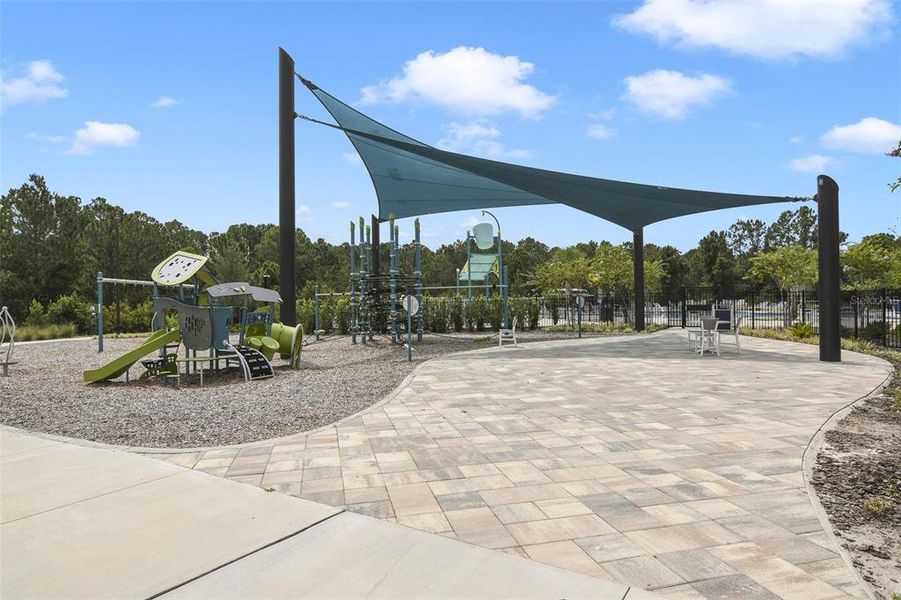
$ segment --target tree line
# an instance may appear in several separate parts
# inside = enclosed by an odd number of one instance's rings
[[[222,281],[246,281],[279,287],[278,226],[271,224],[233,224],[225,231],[207,233],[190,228],[176,220],[162,222],[141,211],[129,212],[101,197],[83,203],[82,199],[53,192],[41,176],[32,174],[25,183],[0,197],[0,300],[18,320],[26,317],[36,302],[46,309],[63,298],[90,304],[96,297],[96,272],[101,271],[108,277],[148,280],[153,267],[173,252],[180,249],[210,256],[211,268]],[[711,286],[724,291],[746,286],[775,290],[808,285],[816,281],[816,214],[808,205],[784,212],[770,225],[760,220],[739,220],[725,230],[709,232],[694,248],[684,253],[671,245],[646,244],[646,288],[661,293],[687,286]],[[510,272],[511,295],[524,296],[547,293],[569,287],[628,297],[632,284],[631,243],[617,244],[589,241],[560,249],[528,237],[516,242],[504,241],[504,261]],[[901,236],[883,232],[846,247],[842,253],[844,285],[859,288],[901,287]],[[322,239],[312,240],[300,229],[296,230],[295,283],[300,298],[310,298],[315,284],[325,291],[343,291],[349,288],[350,244],[332,244]],[[457,270],[466,262],[466,241],[459,240],[434,248],[422,247],[424,285],[453,287]],[[134,305],[147,299],[147,290],[116,289],[107,298]],[[400,247],[401,270],[412,273],[414,248],[411,242]],[[387,265],[387,248],[382,247],[382,265]]]

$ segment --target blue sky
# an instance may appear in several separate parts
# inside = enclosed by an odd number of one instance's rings
[[[886,185],[901,173],[901,161],[883,156],[901,137],[901,56],[897,8],[889,1],[701,3],[691,0],[653,0],[648,2],[502,3],[213,3],[46,3],[4,2],[0,7],[0,67],[2,74],[0,185],[5,190],[22,184],[30,172],[44,174],[53,190],[88,200],[97,196],[163,220],[176,219],[204,231],[222,230],[234,222],[277,222],[277,48],[282,45],[295,57],[298,71],[334,95],[406,134],[456,151],[598,177],[697,189],[780,195],[813,195],[818,171],[834,176],[841,188],[841,226],[853,239],[901,225],[901,191],[892,195]],[[297,121],[297,223],[313,238],[344,241],[349,219],[376,211],[374,191],[349,142],[335,130]],[[558,246],[592,239],[622,241],[632,237],[626,230],[566,207],[546,206],[496,210],[507,240],[530,236]],[[724,228],[738,218],[774,219],[786,207],[775,205],[716,212],[659,223],[646,228],[645,241],[689,249],[709,230]],[[424,241],[431,246],[460,237],[479,216],[475,211],[423,217]],[[297,86],[297,112],[325,119],[328,115],[302,85]],[[401,229],[407,235],[413,224],[402,220]]]

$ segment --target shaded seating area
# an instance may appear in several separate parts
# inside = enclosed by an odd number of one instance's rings
[[[740,353],[741,348],[739,334],[743,318],[736,319],[732,307],[719,308],[711,305],[709,311],[700,315],[700,326],[696,328],[688,328],[687,333],[689,350],[693,351],[702,356],[708,352],[721,356],[724,338],[729,339],[728,343],[735,346],[736,354]]]

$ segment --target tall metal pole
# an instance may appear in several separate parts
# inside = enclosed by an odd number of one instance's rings
[[[97,320],[98,342],[98,352],[102,353],[104,349],[104,327],[103,304],[103,274],[100,270],[97,274]]]
[[[367,255],[366,259],[368,283],[366,288],[367,296],[367,306],[366,329],[364,336],[369,341],[373,340],[374,327],[377,316],[374,313],[378,307],[376,299],[378,292],[378,281],[372,279],[373,269],[373,231],[370,226],[366,226],[366,241],[365,246]],[[377,247],[377,236],[378,228],[375,228],[376,236],[375,242]]]
[[[819,356],[821,361],[830,362],[841,362],[840,327],[840,297],[839,230],[838,185],[834,180],[824,174],[817,177],[818,188],[816,197],[818,206],[818,263],[819,319]]]
[[[382,322],[383,309],[382,304],[382,286],[380,260],[381,256],[380,235],[380,221],[376,215],[371,215],[371,251],[370,274],[374,276],[372,304],[373,308],[373,319],[370,330],[383,333]]]
[[[351,324],[350,324],[352,344],[356,344],[357,340],[357,309],[356,286],[356,281],[357,277],[356,272],[355,256],[356,252],[355,247],[355,224],[351,219],[350,224],[350,244],[349,248],[350,254],[350,302]]]
[[[391,323],[391,337],[392,343],[398,343],[398,325],[396,280],[398,275],[397,268],[397,241],[393,215],[389,215],[389,272],[390,294],[390,307],[389,311]]]
[[[470,303],[472,299],[472,290],[471,259],[472,257],[470,239],[471,241],[471,236],[469,231],[467,231],[467,237],[466,241],[467,247],[467,293]]]
[[[294,95],[295,75],[294,60],[280,47],[279,50],[279,233],[280,293],[283,300],[281,311],[281,320],[285,325],[292,326],[296,325],[295,239],[295,139],[294,124],[295,114]]]
[[[645,331],[645,298],[643,246],[643,227],[633,232],[633,263],[634,285],[634,327],[635,331]]]
[[[420,308],[417,314],[416,320],[417,332],[417,341],[421,343],[423,334],[423,313],[422,290],[422,260],[420,238],[420,222],[417,217],[414,222],[414,241],[415,245],[414,252],[414,273],[416,289],[416,297]]]

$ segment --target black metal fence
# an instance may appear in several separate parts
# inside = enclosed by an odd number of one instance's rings
[[[673,327],[699,327],[701,315],[709,314],[712,306],[732,309],[734,324],[743,328],[772,329],[809,325],[813,333],[818,330],[819,312],[818,296],[815,291],[765,292],[750,290],[725,293],[713,288],[680,288],[682,289],[647,294],[645,309],[645,323]],[[875,290],[847,290],[842,292],[841,323],[843,336],[863,339],[889,347],[901,347],[901,289],[879,289]],[[581,310],[581,323],[634,323],[632,300],[624,296],[589,295],[582,295],[584,300]],[[576,301],[576,294],[540,297],[539,326],[562,325],[576,325],[580,310]]]

